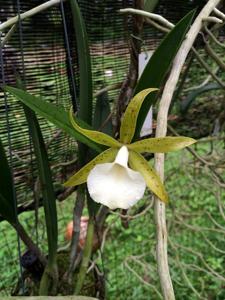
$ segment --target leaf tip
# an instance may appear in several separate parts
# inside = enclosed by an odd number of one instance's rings
[[[63,186],[66,187],[71,187],[76,185],[72,184],[70,179],[67,180],[67,181],[63,183]]]
[[[167,192],[165,190],[164,193],[159,199],[160,201],[166,204],[168,204],[169,200],[169,197]]]
[[[189,146],[198,142],[197,140],[193,138],[189,138],[189,142],[188,146]]]

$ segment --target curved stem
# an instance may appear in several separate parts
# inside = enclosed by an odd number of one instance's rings
[[[217,75],[212,71],[210,67],[198,53],[196,49],[193,47],[192,46],[192,50],[194,53],[196,58],[200,64],[211,76],[223,89],[225,86],[225,85]]]
[[[212,31],[208,29],[207,25],[205,25],[204,28],[206,32],[214,43],[215,43],[219,46],[223,48],[225,48],[225,44],[220,42],[212,32]]]
[[[84,249],[83,256],[79,272],[77,278],[74,294],[77,295],[79,294],[82,288],[87,270],[89,263],[89,262],[91,255],[93,242],[94,232],[94,221],[93,217],[90,216],[89,222],[88,224],[87,235]]]
[[[209,16],[215,7],[219,4],[221,0],[209,0],[196,18],[178,52],[174,60],[173,66],[169,77],[166,83],[159,106],[159,110],[157,118],[157,124],[156,137],[165,137],[167,130],[167,118],[170,105],[182,68],[189,52],[202,26],[202,21]],[[157,261],[161,287],[163,294],[165,300],[174,300],[175,296],[169,270],[167,251],[167,232],[166,221],[165,204],[156,199],[155,204],[155,218],[157,234]],[[164,154],[155,154],[156,159],[155,164],[156,170],[159,174],[162,180],[164,176]]]
[[[206,42],[205,47],[205,49],[207,53],[217,64],[224,72],[225,70],[225,64],[222,60],[217,54],[211,47],[208,42]]]

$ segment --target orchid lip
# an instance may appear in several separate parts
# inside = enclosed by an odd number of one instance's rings
[[[129,153],[126,146],[122,146],[119,150],[116,157],[115,161],[113,163],[109,163],[99,164],[94,167],[89,174],[87,180],[87,184],[89,192],[93,200],[97,202],[107,206],[111,209],[121,208],[123,209],[127,209],[134,205],[137,201],[143,197],[146,186],[144,179],[140,173],[129,168],[128,165],[128,161]]]

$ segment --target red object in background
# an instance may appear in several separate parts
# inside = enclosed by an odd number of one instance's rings
[[[87,232],[87,230],[89,218],[90,217],[84,216],[81,217],[80,226],[80,230],[79,243],[79,247],[83,249],[85,243]],[[66,228],[66,231],[65,236],[66,240],[71,241],[72,237],[73,227],[73,221],[69,222]]]

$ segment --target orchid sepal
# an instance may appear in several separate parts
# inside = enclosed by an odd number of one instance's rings
[[[178,136],[180,137],[174,137],[166,136],[168,137],[156,138],[149,138],[139,141],[133,143],[127,146],[129,150],[132,150],[141,153],[147,152],[148,153],[165,153],[182,149],[193,144],[197,142],[195,139],[186,137]]]
[[[97,143],[103,145],[110,147],[115,147],[119,148],[123,145],[120,142],[108,135],[102,132],[100,132],[98,131],[85,129],[78,125],[78,124],[76,121],[76,120],[73,115],[73,111],[71,107],[69,115],[72,126],[79,132],[84,135],[84,136]]]
[[[150,88],[141,91],[132,98],[125,112],[121,122],[120,133],[120,142],[124,144],[130,144],[134,136],[135,132],[138,115],[143,102],[144,102],[145,98],[149,93],[154,92],[158,90],[157,88]]]
[[[163,184],[160,179],[160,178],[153,168],[152,168],[142,155],[138,153],[133,151],[129,151],[129,164],[133,170],[138,170],[141,174],[145,180],[147,187],[162,201],[166,203],[168,202],[168,196],[167,192],[166,192]]]
[[[115,158],[118,151],[118,149],[114,148],[109,148],[97,156],[83,167],[77,172],[68,179],[64,184],[65,187],[76,186],[86,182],[87,180],[87,178],[90,172],[95,166],[95,165],[100,164],[107,162],[113,161]]]

